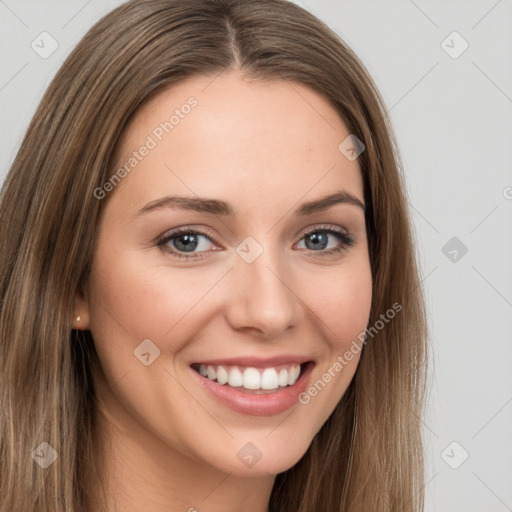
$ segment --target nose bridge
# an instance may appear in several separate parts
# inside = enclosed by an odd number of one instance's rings
[[[234,328],[256,328],[268,336],[275,336],[300,322],[302,308],[298,298],[294,292],[294,286],[291,268],[286,266],[285,253],[280,246],[271,246],[272,237],[268,236],[262,244],[251,237],[247,237],[237,248],[238,257],[235,261],[234,277],[236,290],[228,312],[228,319]]]

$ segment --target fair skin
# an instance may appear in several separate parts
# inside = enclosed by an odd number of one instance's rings
[[[202,379],[190,364],[214,359],[245,357],[303,356],[311,363],[310,385],[322,376],[368,325],[372,285],[363,207],[346,201],[303,216],[294,213],[300,205],[341,191],[364,204],[362,179],[358,162],[348,160],[337,147],[350,133],[332,106],[313,90],[299,83],[250,81],[234,70],[217,77],[194,77],[158,94],[139,110],[120,140],[119,162],[124,162],[172,112],[193,95],[199,102],[108,195],[100,223],[86,296],[75,298],[75,312],[82,318],[74,327],[91,330],[102,368],[94,383],[101,402],[97,417],[103,437],[100,451],[106,455],[105,480],[109,496],[107,511],[197,512],[266,512],[275,476],[298,462],[343,395],[356,371],[358,354],[306,405],[298,402],[276,414],[251,414],[228,407],[197,382]],[[237,215],[233,216],[164,207],[138,214],[148,203],[170,195],[219,199],[231,204]],[[184,234],[158,247],[157,239],[180,226],[213,235],[198,237],[195,252],[184,252]],[[146,338],[161,352],[148,367],[133,353]],[[242,462],[237,453],[250,441],[262,456],[251,468]],[[238,246],[254,252],[255,246],[240,245],[249,236],[264,250],[249,264]],[[320,228],[337,228],[350,235],[351,245],[343,235],[317,233]],[[204,256],[185,261],[174,254]],[[333,247],[342,247],[341,252],[326,253]]]

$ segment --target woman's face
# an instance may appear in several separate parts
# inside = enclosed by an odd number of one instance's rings
[[[248,81],[232,71],[217,77],[194,77],[160,93],[139,110],[122,137],[113,179],[96,194],[106,203],[101,221],[85,300],[78,298],[77,314],[82,315],[81,327],[91,329],[103,372],[96,382],[105,418],[121,432],[171,461],[174,455],[239,475],[276,474],[289,468],[300,459],[345,392],[360,360],[354,342],[368,324],[372,287],[365,224],[362,178],[358,162],[345,150],[349,131],[329,103],[308,87],[284,80],[264,83]],[[343,356],[351,350],[352,359]]]

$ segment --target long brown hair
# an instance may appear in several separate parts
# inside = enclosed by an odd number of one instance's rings
[[[120,6],[95,24],[67,58],[43,97],[1,190],[0,205],[0,510],[15,512],[91,512],[91,490],[99,464],[94,450],[96,433],[93,411],[97,403],[91,375],[98,360],[89,332],[72,331],[71,322],[74,293],[83,289],[89,273],[98,221],[104,203],[93,195],[113,174],[115,149],[121,133],[138,108],[155,93],[195,74],[215,76],[226,69],[238,68],[247,76],[261,80],[287,80],[309,85],[332,103],[349,129],[366,147],[359,159],[363,177],[373,289],[370,325],[395,302],[402,306],[401,312],[364,346],[356,374],[337,407],[312,442],[304,457],[293,467],[277,476],[270,500],[270,512],[415,512],[423,510],[423,455],[420,425],[424,402],[427,354],[425,317],[399,155],[383,101],[365,67],[332,30],[304,9],[284,0],[134,0]],[[31,454],[46,441],[59,456],[44,472]]]

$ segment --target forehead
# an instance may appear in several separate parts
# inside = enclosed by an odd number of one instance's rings
[[[213,197],[230,197],[230,201],[240,200],[247,205],[253,202],[261,206],[275,206],[276,198],[288,197],[291,205],[306,195],[308,199],[342,189],[362,199],[362,180],[358,162],[349,160],[338,147],[350,134],[338,113],[326,99],[306,85],[286,80],[262,81],[249,80],[237,71],[215,76],[196,76],[160,92],[140,108],[121,137],[117,155],[117,167],[132,162],[129,174],[115,193],[125,188],[135,203],[156,199],[155,194],[175,193]]]

